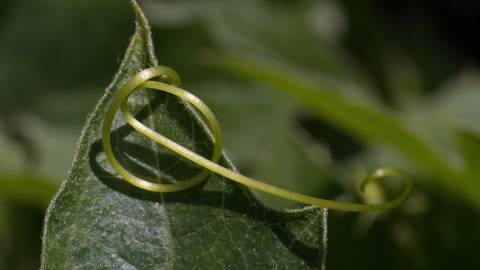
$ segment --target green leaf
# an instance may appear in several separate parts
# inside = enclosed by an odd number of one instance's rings
[[[393,147],[415,162],[426,171],[435,175],[445,173],[452,176],[452,170],[439,154],[434,151],[430,146],[410,131],[400,120],[377,104],[351,101],[333,93],[337,90],[335,86],[313,78],[308,74],[290,67],[279,61],[272,61],[258,56],[246,55],[228,53],[218,57],[218,63],[224,67],[240,75],[266,84],[293,98],[320,118],[356,137],[367,142],[376,141]]]
[[[51,124],[72,128],[77,133],[84,121],[87,112],[91,109],[82,107],[82,99],[91,102],[90,96],[97,95],[108,82],[117,65],[117,61],[111,61],[122,54],[134,26],[130,22],[130,10],[127,1],[107,0],[85,0],[81,1],[71,0],[60,1],[56,0],[19,0],[17,1],[7,1],[6,12],[0,26],[0,82],[2,86],[2,97],[0,101],[0,112],[4,114],[26,112],[47,120]],[[65,111],[64,103],[70,105]],[[52,77],[56,78],[53,84]],[[20,79],[23,83],[17,84]],[[89,54],[90,58],[84,57]]]
[[[112,83],[88,119],[83,131],[72,168],[66,180],[47,211],[43,240],[42,269],[69,269],[84,268],[117,269],[229,269],[237,267],[242,269],[305,268],[319,268],[324,262],[326,239],[326,210],[310,208],[286,212],[269,209],[258,203],[247,189],[217,175],[211,175],[203,185],[181,192],[165,194],[142,191],[117,178],[104,158],[100,142],[103,117],[110,101],[116,92],[131,76],[148,67],[158,65],[154,55],[149,26],[136,2],[132,1],[137,17],[137,27],[120,68]],[[196,113],[187,105],[171,96],[144,91],[140,91],[130,99],[130,106],[140,119],[158,131],[197,152],[207,156],[212,148],[211,138]],[[199,168],[149,141],[131,130],[122,120],[118,119],[112,132],[112,140],[123,165],[138,174],[155,180],[161,178],[174,182],[197,173]],[[223,157],[222,165],[235,169],[227,159]]]
[[[457,132],[457,139],[460,150],[463,156],[464,161],[465,171],[468,175],[476,177],[478,182],[478,177],[480,177],[480,138],[477,134],[467,131]]]
[[[4,200],[17,202],[45,209],[58,188],[57,184],[50,180],[33,175],[0,175],[0,201]]]
[[[246,0],[242,1],[219,1],[219,7],[213,9],[205,16],[205,20],[214,39],[222,48],[246,50],[264,55],[276,57],[280,56],[303,67],[307,67],[322,73],[326,76],[334,78],[342,82],[346,82],[364,90],[369,90],[365,87],[371,83],[365,74],[365,70],[357,64],[353,58],[342,45],[330,42],[318,32],[318,28],[315,25],[315,19],[320,18],[313,12],[329,12],[326,5],[321,6],[318,1],[293,1],[281,4],[263,0]],[[328,25],[328,29],[335,31],[341,31],[342,26],[334,24],[341,23],[333,19],[322,25]],[[328,20],[324,15],[322,19]]]
[[[308,74],[285,64],[280,61],[268,60],[257,55],[249,54],[227,53],[217,56],[217,63],[227,69],[246,78],[255,80],[265,84],[291,97],[308,109],[316,116],[336,127],[366,142],[376,142],[391,147],[408,159],[424,173],[441,182],[443,187],[468,200],[480,209],[480,198],[477,191],[477,184],[466,178],[460,185],[458,180],[463,178],[462,173],[447,162],[441,154],[428,143],[412,131],[395,115],[379,105],[372,102],[368,103],[348,99],[334,93],[336,89],[327,83],[313,78]]]

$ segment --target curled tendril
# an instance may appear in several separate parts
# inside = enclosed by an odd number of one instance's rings
[[[121,88],[113,99],[106,113],[102,131],[102,142],[106,157],[116,172],[128,182],[142,189],[154,192],[172,192],[184,190],[197,185],[206,179],[211,172],[215,173],[248,187],[286,199],[297,202],[322,208],[359,212],[387,210],[400,206],[410,195],[412,188],[412,183],[409,177],[401,170],[390,168],[377,169],[367,175],[360,185],[360,192],[364,191],[365,186],[373,181],[390,176],[397,176],[402,178],[404,182],[404,187],[401,193],[394,199],[388,202],[379,204],[359,204],[322,199],[286,190],[245,176],[222,166],[217,163],[221,157],[223,141],[219,123],[212,111],[197,97],[179,87],[181,83],[180,78],[174,70],[163,66],[159,66],[143,70],[137,74]],[[212,131],[214,142],[213,155],[208,159],[182,146],[149,128],[139,121],[128,110],[128,99],[130,95],[140,89],[152,89],[170,93],[191,104],[205,117]],[[204,169],[197,175],[184,181],[171,184],[155,183],[141,178],[131,173],[120,164],[115,157],[111,147],[110,132],[115,115],[119,108],[125,121],[138,132],[200,166]],[[156,77],[160,77],[171,82],[171,84],[149,80]]]

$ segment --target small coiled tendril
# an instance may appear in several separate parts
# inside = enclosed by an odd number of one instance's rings
[[[367,175],[360,185],[360,191],[363,192],[366,185],[371,182],[389,176],[400,176],[404,181],[403,191],[394,199],[388,202],[379,204],[360,204],[327,200],[290,191],[250,178],[222,166],[217,163],[221,157],[222,151],[222,136],[219,123],[212,111],[197,97],[185,90],[179,88],[181,83],[180,78],[176,72],[170,68],[163,66],[158,66],[146,69],[137,74],[121,88],[113,99],[106,113],[102,131],[102,141],[107,160],[118,174],[130,183],[142,189],[154,192],[174,192],[184,190],[197,185],[206,179],[211,172],[215,173],[239,183],[245,186],[289,200],[322,208],[359,212],[387,210],[400,206],[410,195],[412,188],[412,183],[409,177],[401,170],[390,168],[377,169]],[[130,95],[140,89],[152,89],[170,93],[191,104],[204,116],[210,126],[214,141],[213,155],[208,159],[182,146],[151,129],[139,121],[128,111],[128,99]],[[141,178],[131,173],[120,164],[115,157],[111,147],[110,132],[116,113],[120,109],[125,121],[138,132],[200,166],[204,169],[197,175],[187,180],[170,184],[155,183]],[[156,77],[168,80],[171,84],[150,80]]]

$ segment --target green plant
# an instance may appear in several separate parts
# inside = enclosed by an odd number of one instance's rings
[[[404,175],[395,170],[381,170],[368,176],[362,186],[378,178],[398,174],[405,179],[405,189],[398,198],[386,204],[364,205],[324,200],[281,189],[238,174],[222,153],[222,140],[218,122],[210,110],[197,98],[182,89],[159,82],[147,81],[154,77],[166,78],[178,86],[181,82],[173,70],[162,67],[154,67],[135,74],[140,70],[157,64],[150,35],[150,27],[136,2],[132,1],[137,17],[137,28],[117,75],[89,118],[82,134],[73,167],[47,212],[45,227],[42,263],[44,269],[86,267],[92,264],[101,267],[114,268],[128,265],[145,268],[176,267],[227,268],[242,261],[245,267],[311,267],[321,264],[325,247],[326,212],[319,208],[307,208],[291,211],[280,211],[267,208],[256,201],[244,187],[225,181],[224,177],[234,180],[244,185],[288,199],[316,206],[351,211],[366,211],[390,209],[404,203],[411,190],[411,183]],[[188,101],[201,112],[212,128],[213,140],[198,114],[184,100]],[[109,169],[108,163],[127,181],[144,190],[127,185]],[[180,100],[163,93],[151,93],[142,88],[157,89],[178,96]],[[165,149],[132,132],[130,126],[143,135],[161,144]],[[215,236],[205,231],[223,227],[223,234]],[[207,154],[213,145],[212,162],[195,153]],[[116,112],[120,107],[125,120],[114,122]],[[177,182],[179,175],[189,175],[190,180]],[[214,246],[206,250],[198,249],[199,244]],[[154,183],[161,178],[168,184]],[[145,121],[154,131],[140,122]],[[184,159],[177,158],[174,153],[180,154]],[[155,132],[164,132],[166,138]],[[166,137],[174,138],[179,145]],[[202,167],[214,172],[202,171]],[[115,156],[121,157],[122,165]],[[208,178],[204,185],[198,184]],[[264,240],[257,244],[258,237]],[[112,125],[116,128],[111,132]]]
[[[140,70],[157,62],[153,54],[149,27],[138,6],[134,3],[137,16],[137,28],[117,75],[87,122],[81,138],[77,155],[69,176],[47,212],[42,260],[42,268],[47,269],[86,267],[93,266],[111,268],[131,267],[150,268],[186,268],[194,266],[201,268],[227,268],[234,265],[243,265],[247,267],[273,267],[280,265],[299,267],[315,266],[321,263],[324,240],[324,223],[326,212],[319,209],[307,209],[285,213],[267,209],[257,203],[246,190],[223,180],[221,176],[211,175],[205,185],[188,191],[169,194],[154,194],[137,189],[116,178],[108,168],[108,163],[102,155],[101,142],[101,125],[109,102],[125,81]],[[200,153],[209,152],[211,142],[200,123],[184,104],[166,95],[153,96],[149,93],[140,92],[130,98],[130,108],[140,119],[149,119],[151,126],[175,138],[181,143]],[[141,137],[131,133],[130,129],[120,124],[113,132],[119,146],[125,166],[137,173],[155,178],[161,176],[165,179],[173,181],[183,174],[189,175],[197,172],[197,168],[175,157]],[[233,168],[230,162],[222,156],[222,165]],[[198,245],[205,244],[205,249]]]
[[[390,176],[400,176],[405,182],[404,190],[397,198],[387,203],[372,205],[365,205],[327,200],[305,195],[280,188],[248,177],[217,164],[220,158],[223,140],[219,122],[211,110],[200,99],[189,92],[180,88],[180,78],[175,71],[167,67],[160,66],[146,69],[135,75],[121,88],[112,100],[105,117],[102,130],[102,145],[107,159],[118,174],[130,183],[142,189],[154,192],[175,192],[184,190],[198,185],[208,177],[210,171],[247,187],[265,192],[281,198],[317,207],[347,211],[355,211],[362,212],[394,209],[404,203],[411,193],[412,185],[411,181],[405,173],[395,169],[379,169],[369,174],[360,185],[360,191],[364,192],[365,186],[377,179]],[[207,121],[213,135],[214,150],[210,161],[192,151],[151,129],[136,119],[130,112],[128,106],[128,98],[136,91],[141,89],[152,89],[174,95],[193,107],[200,112]],[[206,169],[200,173],[186,180],[171,184],[165,184],[155,183],[132,174],[119,163],[112,149],[110,136],[112,126],[116,113],[120,108],[125,122],[141,134],[188,160]],[[150,80],[157,77],[173,82],[170,84]]]
[[[329,228],[328,269],[441,269],[455,267],[465,268],[475,261],[478,247],[478,159],[475,153],[478,146],[478,72],[459,63],[455,50],[441,46],[448,43],[433,37],[431,25],[402,32],[402,24],[394,28],[374,9],[379,6],[369,1],[358,4],[353,1],[281,1],[259,0],[231,1],[179,1],[145,0],[141,3],[153,24],[152,31],[161,63],[174,67],[185,79],[184,86],[210,106],[220,120],[225,136],[225,150],[242,173],[301,194],[344,201],[359,201],[356,180],[375,167],[397,165],[412,174],[416,183],[413,197],[400,209],[379,214],[345,214],[334,211],[328,215]],[[38,268],[39,236],[44,208],[67,171],[82,122],[115,68],[133,26],[128,1],[8,0],[0,3],[0,151],[0,269],[34,269]],[[188,240],[210,244],[213,232],[222,232],[213,248],[198,248],[213,256],[210,267],[228,266],[238,261],[217,259],[215,249],[251,247],[279,236],[284,240],[299,235],[296,241],[272,244],[274,252],[285,243],[295,245],[290,251],[308,255],[285,257],[305,262],[314,267],[325,264],[326,242],[318,239],[326,237],[326,214],[311,210],[309,218],[320,218],[308,227],[305,213],[287,219],[275,211],[257,211],[245,217],[234,209],[253,207],[228,200],[228,205],[214,215],[206,210],[218,208],[220,199],[195,197],[200,187],[217,188],[210,180],[176,194],[148,194],[125,182],[110,165],[101,150],[89,167],[105,169],[103,190],[92,180],[86,189],[80,181],[70,179],[60,207],[65,209],[54,224],[70,224],[68,242],[58,257],[78,254],[77,264],[97,250],[103,265],[128,266],[128,261],[141,268],[148,263],[161,263],[162,243],[169,243],[163,226],[150,226],[162,222],[162,207],[149,204],[163,199],[171,206],[170,199],[180,202],[193,193],[192,203],[205,202],[189,222],[186,213],[172,223],[199,225],[203,230]],[[140,135],[117,116],[113,124],[112,149],[121,164],[143,179],[172,183],[201,173],[203,168]],[[142,110],[156,94],[142,90],[132,95],[132,113],[149,126],[187,146],[205,157],[211,156],[214,145],[197,114],[188,112],[171,97],[152,102],[155,112],[142,118]],[[247,219],[263,216],[246,226],[263,232],[248,245],[233,245],[225,228],[243,229],[235,220],[238,215]],[[394,196],[397,187],[386,184],[381,187],[372,184],[363,198],[374,205]],[[267,196],[260,192],[255,195],[274,207],[299,207],[295,202]],[[119,78],[118,88],[138,71],[157,64],[140,57],[140,64]],[[265,266],[267,247],[260,245],[257,267]],[[92,195],[105,190],[103,199],[81,198],[78,188]],[[129,228],[141,231],[154,227],[150,238],[137,236]],[[103,247],[93,239],[82,241],[92,231],[107,243]],[[120,192],[121,211],[116,211],[114,195],[108,189]],[[225,193],[236,184],[220,177]],[[93,211],[99,216],[114,214],[111,219],[76,213]],[[88,224],[89,220],[106,224],[103,231]],[[91,132],[98,147],[103,136],[96,130]],[[404,46],[423,37],[420,48]],[[186,257],[174,262],[175,266],[188,265]],[[118,245],[102,233],[127,242]],[[119,127],[124,127],[126,137],[117,136]],[[175,248],[185,252],[183,238]],[[239,251],[222,257],[242,257]],[[228,197],[254,199],[248,194]],[[116,224],[114,216],[131,225]],[[201,217],[213,220],[212,225],[205,224]],[[145,264],[133,258],[145,255]],[[141,243],[149,255],[139,253]],[[118,226],[119,231],[109,230],[109,225]],[[173,209],[194,212],[189,207]],[[85,164],[80,156],[75,165]],[[62,249],[60,232],[57,249]],[[156,253],[148,250],[160,245]],[[246,192],[241,185],[235,191]]]

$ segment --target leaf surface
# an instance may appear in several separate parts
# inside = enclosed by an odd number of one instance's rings
[[[137,189],[118,178],[105,159],[101,145],[101,127],[105,111],[116,92],[132,76],[145,68],[158,65],[154,55],[149,26],[137,4],[132,1],[137,17],[137,26],[119,71],[88,119],[81,136],[75,159],[70,173],[48,209],[43,238],[42,269],[228,269],[319,268],[324,262],[326,240],[326,210],[312,208],[286,212],[269,209],[258,203],[247,189],[212,173],[204,184],[186,191],[168,194],[151,193]],[[139,120],[183,145],[207,157],[212,149],[212,140],[201,119],[188,105],[171,96],[142,90],[130,98],[130,107]],[[188,161],[182,159],[134,132],[118,117],[112,131],[112,139],[117,156],[124,166],[137,174],[150,179],[174,182],[195,175],[200,169]],[[223,157],[222,165],[235,169],[227,159]]]

